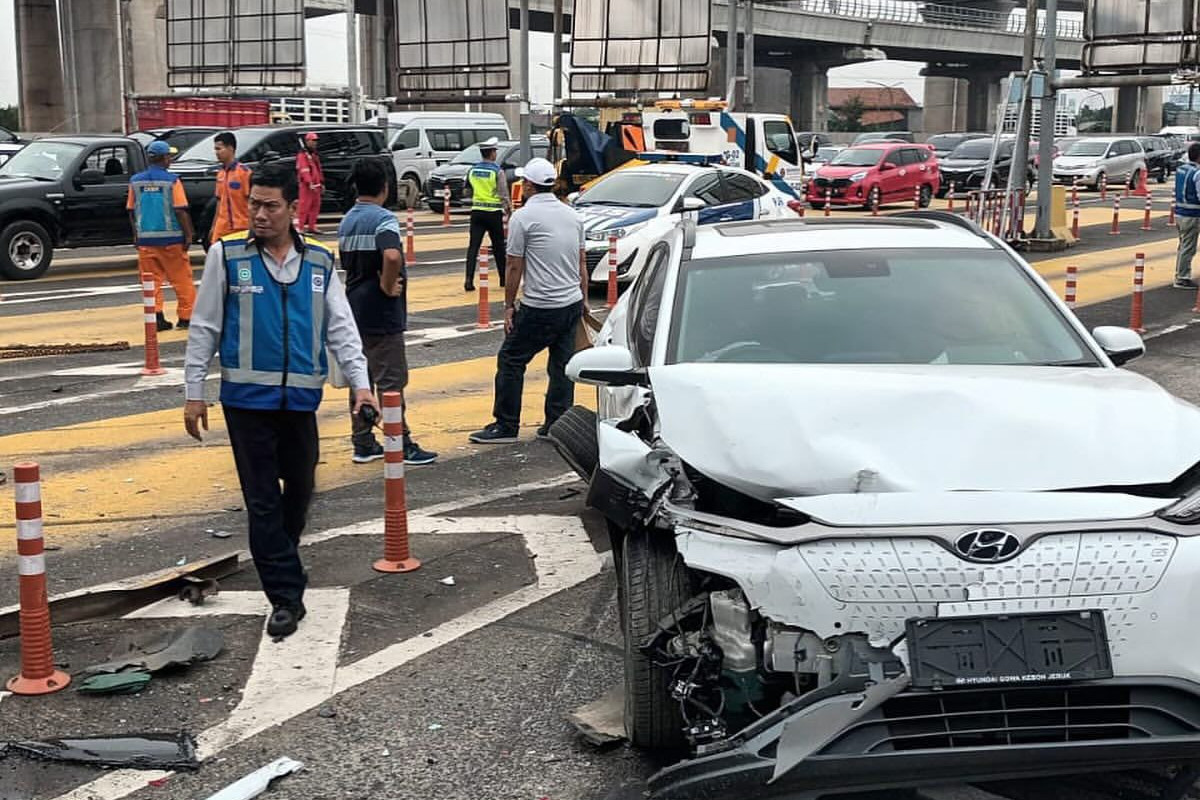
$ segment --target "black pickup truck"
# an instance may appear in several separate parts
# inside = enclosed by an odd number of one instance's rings
[[[132,242],[132,233],[125,205],[130,177],[146,168],[145,153],[137,142],[125,137],[109,135],[75,135],[41,138],[26,145],[0,167],[0,276],[13,280],[36,279],[45,273],[50,266],[55,248],[122,245]]]

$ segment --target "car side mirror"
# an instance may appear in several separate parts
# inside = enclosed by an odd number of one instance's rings
[[[96,169],[85,169],[80,172],[75,180],[78,186],[88,186],[103,185],[106,181],[104,173],[100,170]]]
[[[890,162],[884,162],[880,165],[879,170],[881,172],[889,171],[896,168],[896,166]]]
[[[685,197],[680,200],[680,209],[684,212],[701,210],[707,207],[707,203],[700,198],[692,196],[694,197]]]
[[[391,147],[391,151],[400,151],[406,149],[402,142],[395,142]]]
[[[1145,354],[1145,345],[1141,336],[1129,328],[1114,326],[1101,326],[1094,329],[1092,333],[1093,337],[1115,365],[1121,366]]]
[[[648,386],[646,371],[634,367],[632,355],[627,348],[614,345],[602,345],[580,351],[571,358],[566,367],[566,373],[569,379],[577,383],[601,386]]]

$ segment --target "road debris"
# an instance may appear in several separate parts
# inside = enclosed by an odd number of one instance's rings
[[[199,767],[194,738],[186,732],[175,734],[160,734],[156,733],[120,736],[99,736],[10,742],[0,746],[0,759],[13,755],[36,759],[85,764],[103,767],[122,767],[138,769],[179,769],[194,770]]]
[[[567,719],[590,744],[601,747],[618,743],[626,738],[624,723],[624,683],[618,683],[605,692],[600,698],[579,708],[567,715]]]
[[[303,769],[303,763],[287,757],[281,757],[210,796],[205,800],[250,800],[260,795],[268,789],[272,781]]]
[[[213,659],[220,653],[224,645],[224,635],[219,631],[211,628],[192,626],[157,634],[141,641],[133,640],[127,641],[115,651],[109,661],[83,668],[82,674],[118,673],[132,668],[153,673],[172,667],[184,667]]]
[[[335,718],[339,715],[336,709],[328,706],[323,706],[317,712],[319,717],[329,719]]]
[[[140,670],[107,674],[96,674],[85,679],[77,688],[78,692],[88,694],[135,694],[141,691],[151,679],[151,674],[146,671]]]
[[[452,576],[446,576],[448,577],[439,580],[439,584],[440,583],[447,586],[455,586],[456,584],[455,578]]]

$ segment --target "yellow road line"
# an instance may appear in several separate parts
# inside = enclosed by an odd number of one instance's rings
[[[140,299],[137,295],[137,301],[123,305],[0,317],[0,345],[55,343],[92,343],[124,340],[136,345],[144,338]],[[411,314],[438,309],[473,305],[477,303],[476,295],[463,292],[461,274],[418,276],[409,280],[408,305]],[[159,333],[160,342],[181,341],[187,339],[184,330]],[[168,291],[166,310],[169,317],[174,317],[174,303]],[[496,301],[503,298],[499,295],[494,295]]]
[[[0,437],[0,464],[32,458],[42,464],[44,508],[49,539],[67,546],[80,546],[93,540],[97,534],[128,535],[163,524],[151,520],[199,512],[219,513],[222,508],[243,505],[219,405],[209,412],[210,429],[203,444],[195,444],[183,431],[181,410],[171,409]],[[419,443],[449,459],[471,455],[484,448],[469,443],[466,435],[491,421],[494,358],[482,358],[413,370],[408,394],[409,422]],[[382,509],[381,465],[352,465],[347,399],[344,391],[328,389],[319,416],[321,427],[321,459],[317,473],[318,490],[324,491],[369,479],[380,480],[379,504]],[[523,399],[523,438],[531,438],[533,429],[542,422],[545,356],[531,363]],[[576,401],[593,407],[594,392],[581,388]],[[0,503],[12,503],[10,484],[0,490]],[[0,536],[0,553],[12,550],[11,536]],[[0,530],[13,528],[12,520],[0,518]],[[138,521],[108,521],[135,517]]]

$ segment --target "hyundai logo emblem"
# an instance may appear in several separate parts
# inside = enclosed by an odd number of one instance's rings
[[[1006,561],[1016,556],[1020,548],[1020,541],[1014,534],[1002,529],[983,528],[969,531],[958,537],[954,543],[954,549],[963,559],[980,563],[997,563]]]

